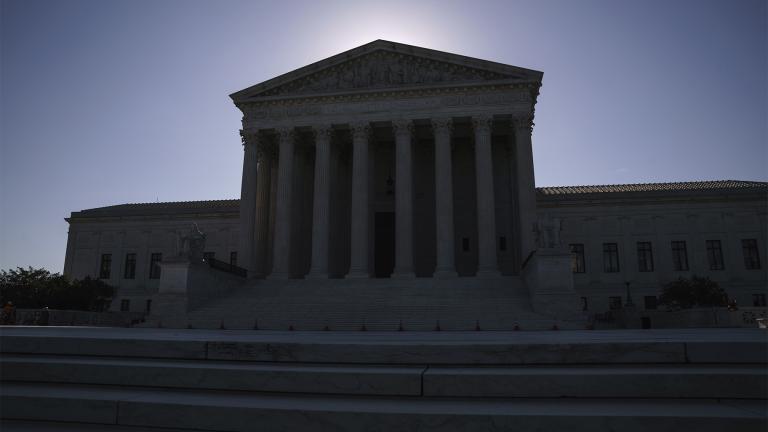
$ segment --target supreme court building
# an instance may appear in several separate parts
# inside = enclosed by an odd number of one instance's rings
[[[241,263],[253,276],[273,278],[305,277],[448,277],[476,275],[517,274],[522,260],[533,250],[532,228],[535,221],[534,177],[531,144],[534,109],[542,77],[540,72],[378,40],[231,95],[243,115],[242,137],[245,149],[241,202]]]
[[[485,328],[509,329],[524,321],[532,326],[575,321],[631,300],[629,285],[648,308],[664,283],[695,274],[710,276],[741,302],[765,306],[766,182],[724,181],[547,188],[535,189],[531,134],[542,72],[381,40],[377,40],[230,95],[242,113],[243,173],[240,200],[118,205],[74,212],[71,217],[65,273],[73,277],[96,276],[120,287],[114,310],[144,310],[175,325],[248,328],[259,318],[260,328],[357,328],[361,322],[371,328],[394,329],[397,325],[430,330],[436,319],[445,328],[466,329],[483,321]],[[206,262],[225,261],[231,268],[202,266],[184,259],[180,240],[195,222],[206,236]],[[233,277],[232,268],[246,270]]]

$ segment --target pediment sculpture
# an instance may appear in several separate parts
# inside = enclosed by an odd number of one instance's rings
[[[371,53],[325,69],[265,91],[257,96],[271,96],[320,93],[359,89],[370,89],[404,87],[419,85],[434,85],[446,83],[463,83],[489,81],[524,77],[503,74],[486,70],[405,54],[390,52],[381,50]]]

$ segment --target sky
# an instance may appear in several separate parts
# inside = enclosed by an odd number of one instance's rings
[[[394,1],[254,1],[142,0],[80,1],[1,0],[0,19],[0,269],[33,266],[60,272],[63,268],[68,225],[64,220],[73,211],[122,203],[239,198],[243,154],[238,133],[241,116],[228,94],[378,38],[544,71],[543,86],[538,100],[533,138],[536,185],[541,186],[732,179],[768,181],[767,1],[761,0],[680,0]]]

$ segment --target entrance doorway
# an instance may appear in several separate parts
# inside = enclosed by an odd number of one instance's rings
[[[375,278],[386,278],[390,277],[394,269],[395,259],[395,216],[394,212],[375,212],[374,267]]]

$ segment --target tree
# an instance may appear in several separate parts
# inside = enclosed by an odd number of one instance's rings
[[[718,284],[707,277],[692,276],[691,279],[681,278],[666,285],[663,290],[659,300],[660,305],[665,305],[670,309],[687,309],[695,307],[727,306],[727,296],[725,292]]]
[[[4,304],[10,300],[19,308],[38,308],[47,307],[55,309],[98,311],[105,309],[114,293],[114,288],[99,280],[94,280],[88,277],[82,280],[71,281],[58,273],[51,273],[45,269],[25,268],[17,267],[16,269],[0,270],[0,301]]]

